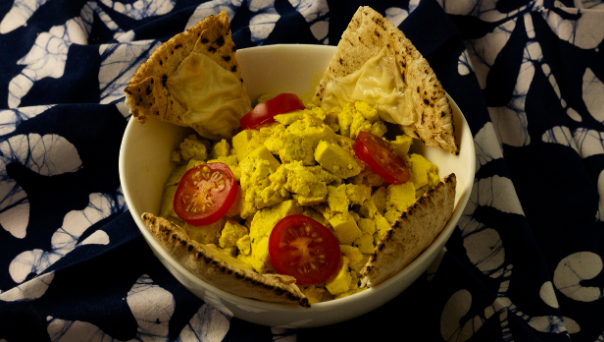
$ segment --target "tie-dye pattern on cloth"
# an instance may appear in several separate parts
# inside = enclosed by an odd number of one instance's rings
[[[380,4],[326,0],[97,0],[64,2],[56,0],[12,0],[0,4],[0,197],[0,341],[313,341],[337,333],[340,340],[383,340],[403,333],[409,340],[440,341],[604,341],[604,171],[604,2],[600,0],[536,0],[530,1],[478,0],[384,0]],[[359,5],[370,5],[405,32],[434,68],[446,91],[453,97],[465,115],[474,136],[477,160],[476,178],[469,202],[450,241],[426,274],[394,300],[367,315],[335,326],[302,330],[262,327],[233,318],[220,309],[220,299],[203,302],[178,283],[153,256],[127,211],[120,187],[117,162],[121,138],[130,116],[124,104],[123,89],[137,68],[161,43],[211,14],[227,11],[234,41],[239,48],[280,43],[336,44]]]

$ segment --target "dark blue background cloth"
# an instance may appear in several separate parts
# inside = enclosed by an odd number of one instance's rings
[[[313,341],[335,336],[340,340],[505,341],[604,341],[604,276],[602,272],[604,249],[604,175],[604,3],[600,0],[567,1],[479,0],[387,0],[374,4],[361,1],[294,0],[123,0],[13,0],[0,3],[0,341]],[[128,212],[119,184],[118,159],[121,139],[130,116],[124,102],[123,89],[138,67],[161,43],[209,15],[225,10],[231,23],[232,36],[238,48],[281,43],[336,44],[355,12],[361,5],[370,5],[401,29],[429,61],[447,91],[463,111],[475,140],[477,167],[471,198],[450,240],[428,271],[398,297],[367,315],[333,326],[296,330],[260,326],[229,317],[190,293],[168,273],[154,256]]]

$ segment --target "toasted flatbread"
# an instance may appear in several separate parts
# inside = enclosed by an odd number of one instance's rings
[[[451,217],[454,207],[456,180],[455,174],[450,174],[434,187],[425,193],[411,206],[401,216],[392,228],[383,234],[372,255],[361,271],[368,286],[374,286],[388,279],[405,267],[431,245],[444,228]]]
[[[343,34],[326,72],[317,89],[315,96],[315,103],[320,104],[327,84],[331,80],[349,75],[360,69],[371,58],[379,54],[385,46],[394,54],[397,66],[405,84],[404,98],[411,113],[409,119],[413,124],[406,126],[401,126],[407,135],[421,140],[428,146],[439,147],[455,155],[459,153],[454,134],[454,126],[452,110],[445,92],[442,86],[428,62],[402,32],[379,13],[369,7],[360,7],[355,14]]]
[[[143,213],[141,217],[149,231],[160,244],[176,261],[201,279],[225,291],[244,297],[273,303],[292,304],[297,304],[304,307],[310,307],[308,300],[295,284],[295,278],[286,275],[272,274],[261,275],[253,271],[236,267],[213,255],[207,246],[201,244],[189,238],[184,229],[174,224],[168,220],[149,213]]]
[[[192,127],[202,136],[211,139],[230,138],[239,130],[239,118],[232,118],[212,117],[212,121],[227,120],[225,124],[208,129],[205,125],[192,123],[188,118],[188,103],[177,100],[175,94],[171,94],[168,84],[170,76],[174,75],[183,61],[193,53],[203,54],[216,63],[223,69],[233,74],[240,83],[244,91],[240,69],[235,56],[236,47],[231,38],[230,28],[227,14],[224,11],[215,16],[209,16],[184,32],[176,35],[164,43],[154,51],[148,60],[141,65],[125,89],[126,97],[126,102],[135,118],[142,122],[151,117],[178,125]],[[218,115],[232,116],[220,112]],[[249,108],[249,99],[245,93]],[[200,63],[194,60],[190,63]]]

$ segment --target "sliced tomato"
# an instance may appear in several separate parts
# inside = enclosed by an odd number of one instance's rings
[[[217,221],[227,213],[235,201],[238,189],[234,175],[230,169],[226,164],[217,162],[199,165],[187,171],[183,176],[180,181],[176,191],[173,203],[174,210],[179,217],[190,225],[197,226],[209,225]]]
[[[357,157],[364,162],[378,175],[391,184],[402,184],[406,182],[410,179],[410,172],[404,160],[393,151],[389,143],[372,133],[361,131],[355,140],[353,148]]]
[[[338,240],[332,232],[320,223],[305,215],[290,215],[279,221],[272,231],[269,240],[269,255],[272,266],[278,273],[296,277],[296,285],[307,285],[319,283],[326,280],[338,271],[341,254]]]
[[[297,110],[305,109],[305,107],[300,99],[297,95],[288,93],[283,93],[267,101],[257,105],[249,112],[240,119],[240,122],[242,130],[253,129],[272,122],[275,122],[274,117],[279,114],[288,113]]]

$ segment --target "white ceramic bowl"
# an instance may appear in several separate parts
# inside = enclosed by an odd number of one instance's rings
[[[376,287],[345,298],[312,305],[309,309],[293,306],[263,302],[234,295],[213,286],[198,278],[175,261],[154,239],[146,229],[140,217],[143,212],[158,213],[163,186],[172,168],[169,156],[185,136],[194,132],[190,129],[152,120],[142,124],[132,118],[129,122],[122,141],[119,164],[120,180],[128,207],[143,236],[162,264],[189,290],[224,313],[247,321],[264,325],[289,328],[300,327],[314,327],[332,324],[350,319],[366,313],[389,301],[403,291],[425,271],[442,249],[454,229],[471,193],[475,170],[475,155],[473,139],[467,123],[456,104],[451,101],[454,112],[456,135],[460,148],[460,156],[454,156],[437,148],[425,147],[418,141],[414,141],[413,149],[425,156],[439,167],[441,177],[454,171],[457,177],[457,183],[454,214],[448,224],[432,245],[402,271]],[[324,72],[336,48],[331,46],[311,45],[272,45],[238,50],[237,57],[249,96],[254,99],[261,94],[285,92],[301,94],[311,94],[311,80]]]

